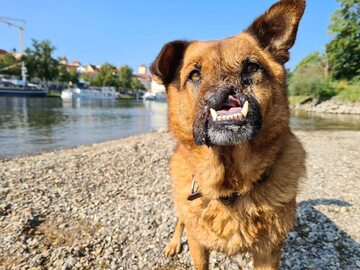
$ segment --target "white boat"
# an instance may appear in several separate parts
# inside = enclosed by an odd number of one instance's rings
[[[143,97],[144,100],[148,100],[161,101],[166,101],[166,93],[164,92],[160,92],[156,93],[152,92],[146,92]]]
[[[39,85],[27,82],[26,78],[26,74],[27,70],[25,66],[24,62],[22,62],[22,69],[21,67],[22,74],[21,79],[16,76],[6,75],[0,75],[0,96],[4,95],[11,96],[22,96],[39,97],[43,97],[47,95],[48,91],[47,89]],[[6,67],[2,70],[7,69]]]
[[[110,100],[115,99],[117,98],[119,94],[117,93],[113,87],[91,88],[83,88],[79,86],[76,87],[67,89],[66,89],[62,91],[61,96],[62,99],[79,99],[77,98],[84,99],[106,99]]]

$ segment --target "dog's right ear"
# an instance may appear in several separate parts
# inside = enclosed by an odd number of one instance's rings
[[[179,68],[182,63],[185,51],[190,42],[181,40],[177,40],[168,43],[164,45],[159,54],[155,60],[150,66],[150,70],[152,74],[155,78],[155,80],[159,81],[166,86],[174,80]]]

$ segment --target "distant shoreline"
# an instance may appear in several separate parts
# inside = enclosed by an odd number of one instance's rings
[[[352,102],[345,102],[341,101],[336,98],[333,98],[319,103],[309,100],[309,101],[305,103],[291,104],[290,107],[293,110],[300,110],[308,112],[322,113],[331,114],[349,114],[360,115],[360,103],[358,102],[350,103]]]

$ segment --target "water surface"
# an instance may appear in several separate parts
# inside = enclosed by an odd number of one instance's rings
[[[167,127],[167,103],[135,101],[105,100],[74,100],[66,101],[56,98],[0,97],[0,158],[65,148],[109,140],[161,129]]]
[[[58,98],[1,97],[0,98],[0,159],[21,155],[71,147],[114,139],[161,129],[167,128],[167,104],[149,101],[93,100],[81,100],[63,101]],[[328,115],[319,115],[301,112],[296,112],[291,119],[292,128],[298,130],[360,130],[360,116]]]

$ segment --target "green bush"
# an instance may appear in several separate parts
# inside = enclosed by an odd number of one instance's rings
[[[356,82],[352,81],[352,84],[345,86],[340,90],[338,96],[341,100],[349,102],[360,102],[360,82]]]
[[[289,90],[289,96],[307,96],[318,97],[320,92],[321,93],[325,92],[324,87],[325,89],[328,84],[325,77],[326,75],[326,69],[324,57],[319,52],[315,52],[308,56],[301,61],[288,78]]]
[[[321,81],[314,85],[314,95],[320,102],[325,100],[329,99],[334,96],[337,95],[337,92],[335,88],[330,81]]]

